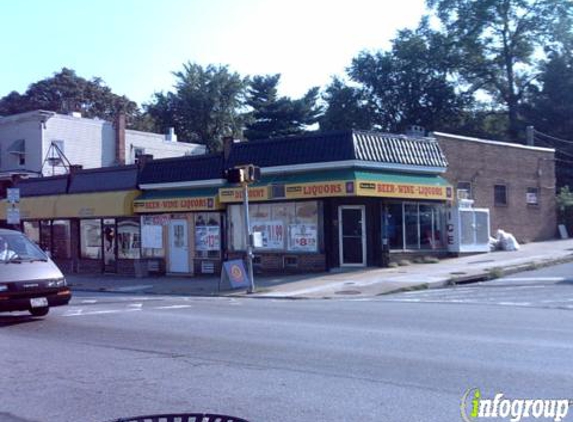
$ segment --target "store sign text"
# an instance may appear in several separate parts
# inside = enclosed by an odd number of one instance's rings
[[[215,209],[215,203],[214,198],[208,197],[199,197],[197,198],[188,198],[159,200],[139,201],[134,202],[134,208],[136,212],[152,212],[175,211],[185,211],[208,210]]]
[[[409,184],[404,184],[386,183],[378,182],[374,183],[370,182],[360,182],[359,185],[360,190],[363,195],[382,196],[392,197],[413,198],[442,199],[447,199],[448,197],[446,187],[440,186],[415,185]]]
[[[322,197],[341,196],[345,196],[350,193],[353,193],[353,182],[331,182],[329,183],[303,184],[301,185],[287,185],[286,190],[286,198],[311,198]]]
[[[242,189],[232,188],[234,189],[220,189],[220,198],[221,202],[238,202],[243,200],[243,193]],[[268,191],[268,187],[264,187],[248,188],[248,192],[249,200],[254,201],[263,201],[269,199]]]

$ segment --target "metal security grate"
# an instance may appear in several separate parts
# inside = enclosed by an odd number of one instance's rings
[[[115,419],[108,422],[250,422],[244,419],[226,415],[212,414],[207,414],[188,413],[184,414],[163,414],[131,417]]]

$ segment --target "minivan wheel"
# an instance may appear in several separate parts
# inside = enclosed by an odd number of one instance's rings
[[[49,311],[49,307],[44,307],[40,308],[34,308],[29,311],[33,316],[39,317],[47,315]]]

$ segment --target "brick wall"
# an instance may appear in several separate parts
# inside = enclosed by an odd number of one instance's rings
[[[320,272],[326,271],[326,256],[323,254],[296,254],[274,253],[255,253],[254,272],[263,274],[280,273],[297,273]],[[296,257],[297,266],[284,266],[284,256],[289,257]],[[236,259],[243,259],[245,253],[239,252],[229,252],[228,257],[229,260]]]
[[[448,160],[448,169],[445,176],[456,188],[457,182],[470,182],[475,208],[490,208],[491,232],[493,236],[499,228],[515,235],[518,241],[524,242],[544,240],[554,238],[556,233],[555,171],[554,150],[475,139],[434,133]],[[494,205],[494,185],[506,185],[507,205]],[[537,188],[538,196],[538,205],[529,205],[526,201],[527,188]]]

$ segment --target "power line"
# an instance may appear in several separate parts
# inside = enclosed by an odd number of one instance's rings
[[[568,157],[573,158],[573,153],[571,153],[567,152],[562,149],[556,149],[556,153],[559,154],[561,154]],[[536,138],[535,137],[535,142],[541,142],[539,143],[546,145],[544,146],[555,147],[552,145],[547,141],[542,139]]]
[[[546,134],[537,130],[534,130],[534,133],[538,135],[540,135],[552,140],[565,143],[572,144],[573,144],[573,141],[571,140],[567,140],[559,138],[549,135]]]

